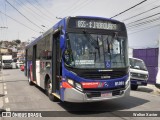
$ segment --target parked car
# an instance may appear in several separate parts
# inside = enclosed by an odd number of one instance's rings
[[[24,71],[24,65],[21,65],[20,68],[21,71]]]
[[[17,68],[18,68],[22,67],[20,66],[24,64],[23,62],[19,61],[17,61],[16,64],[17,64]]]
[[[139,86],[146,86],[147,84],[148,78],[149,76],[147,68],[143,60],[136,58],[129,58],[130,64],[130,69],[131,83],[131,88],[132,90],[136,90],[138,87]]]

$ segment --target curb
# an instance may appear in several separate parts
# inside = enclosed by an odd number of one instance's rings
[[[4,97],[3,84],[3,80],[2,71],[0,71],[0,112],[2,112],[4,104],[3,100],[4,98],[2,97]],[[2,117],[0,117],[0,120],[2,120]]]
[[[156,95],[159,95],[160,97],[160,89],[158,88],[153,84],[147,84],[147,86],[140,86],[140,88],[138,88],[138,91],[141,91],[149,93]]]
[[[160,89],[155,86],[156,85],[150,84],[149,83],[148,87],[154,90],[153,91],[152,93],[156,95],[160,95]]]

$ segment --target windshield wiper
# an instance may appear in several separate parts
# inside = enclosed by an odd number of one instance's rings
[[[88,39],[91,44],[93,45],[95,49],[99,49],[99,46],[96,40],[85,30],[83,32],[87,38],[90,38]]]
[[[100,49],[98,41],[98,39],[96,40],[89,34],[91,33],[88,33],[85,29],[83,32],[85,36],[86,36],[91,44],[91,46],[92,44],[94,48],[98,50],[98,55],[100,59]],[[96,59],[96,52],[95,54],[95,61]]]

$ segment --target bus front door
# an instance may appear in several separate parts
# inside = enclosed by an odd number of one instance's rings
[[[32,65],[32,70],[33,78],[33,82],[37,81],[36,80],[36,50],[37,46],[35,44],[33,47],[33,52]]]
[[[53,93],[59,94],[60,96],[60,88],[61,74],[62,74],[61,69],[61,65],[60,56],[61,58],[60,53],[61,52],[60,45],[60,32],[61,31],[57,32],[53,35],[53,40],[52,55],[52,59],[53,57],[52,62],[52,78],[53,76],[52,83],[52,87],[53,85],[52,89]]]

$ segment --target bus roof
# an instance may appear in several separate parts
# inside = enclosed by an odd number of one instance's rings
[[[66,22],[66,19],[71,18],[86,18],[90,19],[88,18],[92,19],[96,19],[107,20],[117,22],[121,22],[113,19],[101,17],[89,16],[77,16],[73,17],[69,16],[67,17],[66,17],[62,19],[48,30],[33,41],[28,45],[26,46],[26,50],[27,49],[32,46],[34,45],[42,38],[55,30],[58,29],[59,26],[64,25],[62,26],[66,27],[66,24],[65,26]],[[67,28],[64,28],[64,30],[65,29]]]

